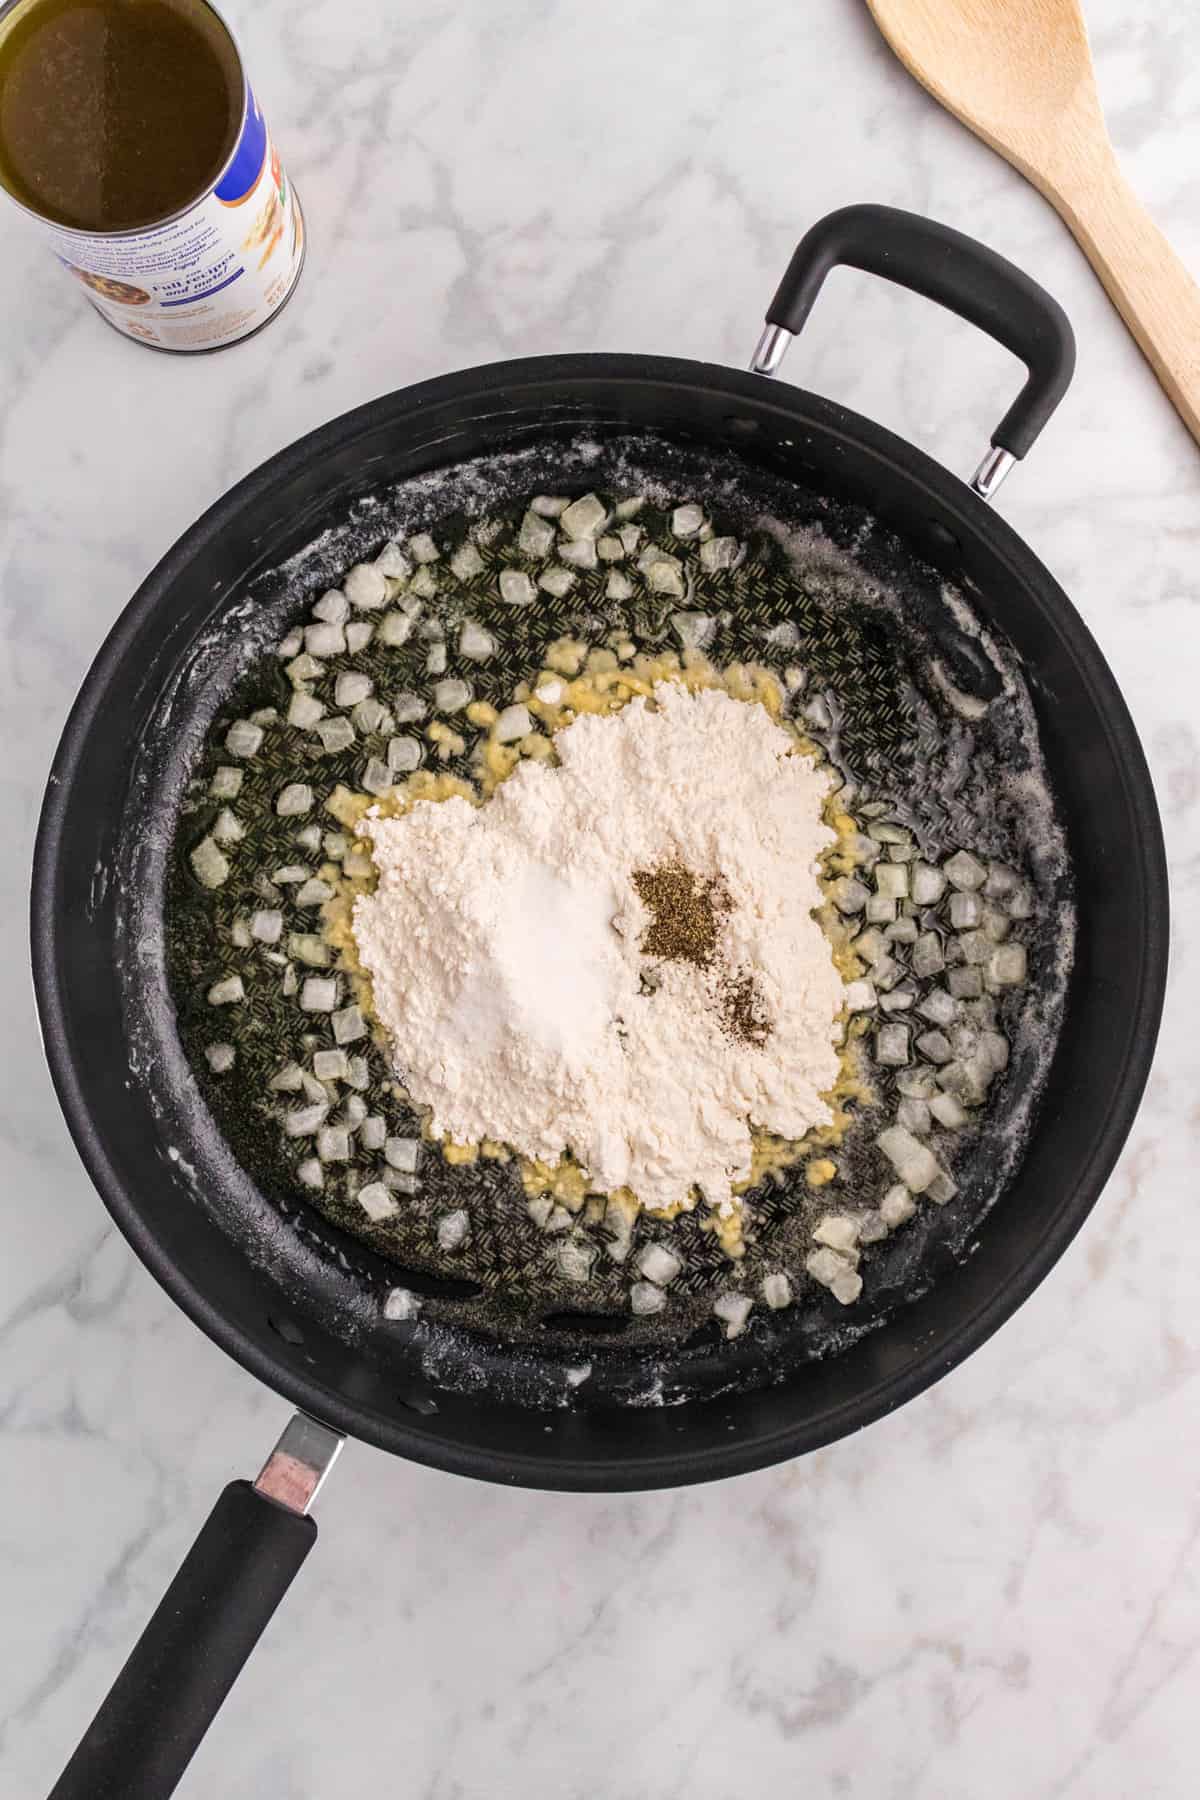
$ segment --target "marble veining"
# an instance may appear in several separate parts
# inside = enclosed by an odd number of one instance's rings
[[[1195,1225],[1200,1059],[1190,1008],[1200,956],[1200,747],[1195,720],[1200,459],[1064,230],[1033,190],[929,101],[891,59],[858,0],[667,0],[586,8],[555,0],[462,4],[228,0],[311,229],[307,273],[282,322],[216,359],[160,359],[104,330],[14,211],[0,209],[0,816],[6,848],[0,879],[11,952],[1,971],[0,1190],[6,1252],[0,1265],[0,1796],[44,1793],[220,1486],[257,1468],[287,1409],[212,1348],[168,1303],[113,1233],[73,1154],[40,1060],[23,950],[28,858],[45,771],[70,700],[95,648],[143,574],[221,490],[298,434],[376,393],[456,366],[559,349],[655,350],[745,364],[774,284],[801,229],[829,207],[866,198],[914,207],[981,236],[1044,280],[1079,332],[1079,375],[1060,413],[999,504],[1071,593],[1111,661],[1142,732],[1164,809],[1177,924],[1172,979],[1158,1063],[1126,1153],[1079,1241],[1021,1313],[962,1369],[900,1414],[805,1462],[681,1495],[569,1498],[483,1489],[351,1445],[320,1504],[321,1543],[179,1791],[237,1800],[333,1800],[375,1792],[424,1800],[519,1792],[529,1800],[726,1800],[768,1790],[889,1800],[1184,1800],[1196,1790],[1200,1656],[1199,1259]],[[876,417],[968,471],[1012,392],[1017,370],[1005,354],[920,301],[836,274],[785,374]],[[1200,106],[1200,10],[1179,0],[1087,0],[1102,94],[1127,171],[1194,270],[1200,271],[1195,145]]]

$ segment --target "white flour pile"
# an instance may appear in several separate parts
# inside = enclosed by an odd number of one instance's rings
[[[827,779],[759,705],[663,682],[653,708],[638,698],[614,715],[580,717],[555,737],[559,768],[525,760],[481,808],[460,798],[416,804],[404,817],[364,819],[379,873],[377,890],[356,903],[353,928],[401,1079],[413,1100],[432,1108],[434,1134],[461,1143],[497,1139],[527,1157],[553,1164],[570,1150],[599,1192],[628,1186],[648,1208],[691,1203],[693,1187],[723,1211],[733,1206],[732,1187],[751,1173],[751,1124],[792,1139],[831,1116],[822,1098],[839,1071],[831,1030],[845,993],[813,909],[821,903],[815,859],[834,837],[820,817]],[[672,866],[721,885],[717,947],[709,964],[650,956],[642,945],[655,919],[633,878]],[[731,1027],[728,996],[753,991],[754,1041]]]

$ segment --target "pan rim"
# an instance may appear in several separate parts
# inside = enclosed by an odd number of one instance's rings
[[[1037,1287],[1066,1249],[1100,1195],[1132,1124],[1150,1068],[1165,989],[1169,908],[1165,848],[1149,772],[1128,708],[1095,640],[1065,593],[1016,532],[934,459],[886,429],[821,396],[715,364],[666,357],[581,353],[486,364],[395,391],[339,416],[270,457],[214,502],[162,557],[118,617],[88,671],[67,720],[49,778],[34,850],[31,937],[36,1004],[53,1083],[76,1149],[109,1212],[134,1251],[179,1308],[241,1366],[289,1401],[378,1447],[441,1470],[509,1484],[574,1491],[647,1489],[747,1473],[847,1436],[925,1390],[983,1344]],[[63,925],[51,903],[72,784],[114,671],[183,566],[259,494],[380,422],[417,418],[430,405],[460,398],[498,398],[504,390],[612,379],[713,389],[773,408],[795,428],[809,423],[828,439],[850,441],[861,454],[894,467],[1002,562],[1059,635],[1069,627],[1071,658],[1116,751],[1130,811],[1140,819],[1139,858],[1127,875],[1139,885],[1143,925],[1137,1003],[1130,1013],[1116,1088],[1120,1101],[1099,1121],[1089,1155],[1076,1174],[1070,1199],[1053,1214],[1023,1262],[974,1313],[870,1392],[766,1433],[734,1435],[723,1445],[603,1458],[481,1449],[370,1411],[259,1346],[174,1263],[114,1168],[84,1092],[71,1043],[70,1007],[58,977],[58,944]]]

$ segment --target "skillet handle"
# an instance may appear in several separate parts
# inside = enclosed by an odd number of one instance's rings
[[[793,336],[803,327],[827,274],[842,264],[882,277],[933,300],[978,327],[1018,357],[1028,369],[1027,382],[991,437],[992,449],[970,484],[983,498],[990,499],[1013,464],[1028,452],[1068,388],[1075,366],[1075,340],[1070,324],[1060,305],[1024,272],[980,243],[948,227],[909,212],[877,205],[856,205],[831,213],[809,230],[799,244],[767,313],[767,325],[751,366],[756,372],[774,375]]]
[[[336,1434],[299,1415],[289,1426],[256,1484],[236,1480],[226,1487],[51,1794],[55,1800],[168,1800],[214,1717],[315,1542],[317,1523],[304,1511],[342,1443]],[[305,1496],[302,1465],[284,1446],[299,1426],[325,1435],[332,1449]]]

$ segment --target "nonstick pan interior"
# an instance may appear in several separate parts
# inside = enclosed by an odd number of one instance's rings
[[[63,749],[72,805],[49,819],[39,872],[52,875],[57,920],[75,906],[86,944],[48,928],[43,960],[59,1003],[45,1009],[56,1075],[84,1154],[124,1227],[180,1299],[228,1348],[316,1411],[391,1446],[477,1473],[587,1485],[642,1484],[746,1465],[859,1424],[952,1361],[1011,1308],[1084,1216],[1140,1085],[1160,950],[1153,822],[1147,832],[1140,756],[1104,667],[1054,586],[998,525],[979,533],[958,514],[954,483],[881,432],[855,454],[821,404],[724,375],[715,383],[663,379],[661,365],[606,376],[602,359],[582,359],[569,386],[541,364],[470,396],[441,383],[442,409],[385,402],[341,423],[324,456],[309,441],[170,557],[111,641]],[[612,1331],[560,1290],[520,1280],[531,1253],[520,1237],[487,1239],[492,1268],[441,1268],[417,1246],[399,1266],[236,1157],[189,1068],[169,1001],[164,926],[181,786],[203,732],[248,666],[346,565],[383,543],[398,517],[410,531],[503,490],[629,488],[642,475],[704,498],[716,488],[748,524],[764,514],[807,538],[812,604],[806,660],[826,672],[841,726],[831,750],[847,770],[926,795],[924,825],[948,848],[981,818],[998,854],[1022,828],[1040,869],[1047,923],[1023,1046],[958,1199],[889,1243],[852,1319],[819,1292],[728,1344],[707,1314],[717,1269],[698,1270],[694,1305],[667,1327]],[[1015,684],[991,744],[935,699],[926,671],[935,658],[967,696]],[[1142,966],[1116,971],[1114,902],[1141,921]],[[946,602],[950,575],[993,634],[999,668]],[[1050,800],[1024,812],[1003,801],[1005,768],[1039,788],[1045,755]],[[419,1321],[384,1321],[380,1299],[399,1282],[424,1296]],[[782,621],[783,585],[762,591],[747,633]],[[102,813],[83,826],[82,790],[106,774],[112,784]],[[1097,1133],[1078,1101],[1103,1095],[1110,1127]],[[1107,774],[1112,780],[1103,814],[1093,796]]]

